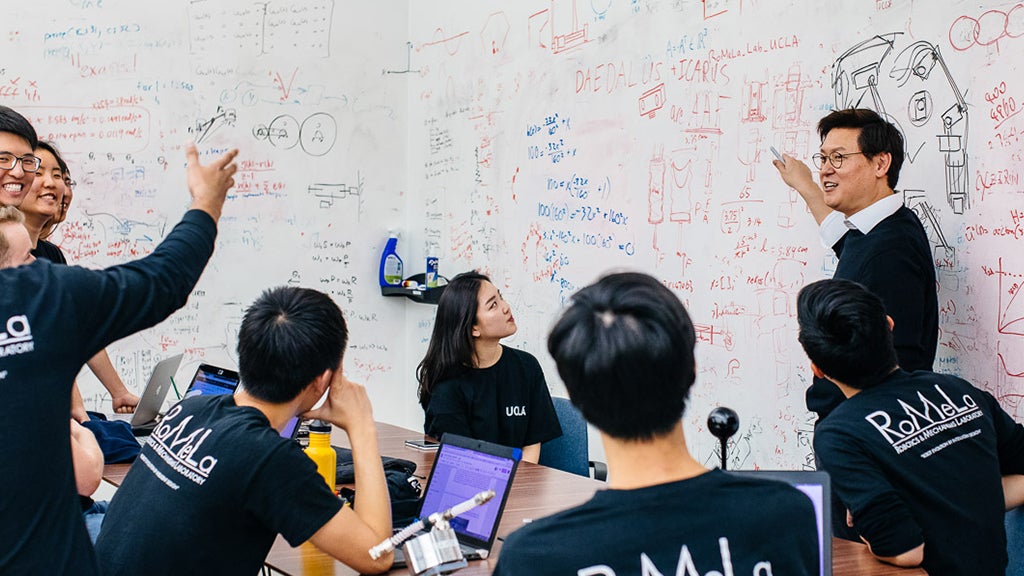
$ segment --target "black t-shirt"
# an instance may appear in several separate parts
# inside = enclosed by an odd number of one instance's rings
[[[1001,475],[1024,473],[1024,427],[1014,422],[991,395],[956,377],[923,371],[908,373],[899,369],[878,385],[862,391],[841,404],[815,429],[814,446],[820,467],[829,472],[835,493],[854,516],[854,528],[870,542],[876,555],[894,556],[925,542],[923,567],[932,575],[1002,575],[1007,560],[1004,527],[1004,503]],[[835,524],[845,523],[845,515],[833,518]]]
[[[439,439],[446,432],[513,447],[522,447],[544,442],[559,437],[561,430],[540,364],[529,353],[503,346],[503,352],[497,363],[490,367],[470,370],[455,378],[437,383],[425,412],[424,430],[429,435]]]
[[[737,575],[768,574],[795,576],[819,574],[819,559],[816,514],[809,498],[791,486],[776,481],[733,476],[716,469],[694,478],[633,490],[603,490],[585,504],[528,524],[510,535],[503,545],[494,576],[605,574],[627,575],[646,574],[733,574]]]
[[[340,511],[342,503],[326,486],[313,463],[295,442],[282,438],[258,409],[237,406],[232,395],[189,397],[171,408],[152,434],[110,504],[96,547],[103,574],[257,574],[278,533],[294,547],[306,541]]]
[[[67,264],[67,261],[63,253],[59,247],[49,241],[43,240],[38,240],[37,245],[31,252],[32,255],[37,258],[42,258],[57,264]]]
[[[190,211],[149,257],[100,271],[71,266],[56,266],[42,259],[28,265],[0,270],[0,332],[0,462],[4,462],[0,482],[0,574],[96,574],[95,557],[83,521],[73,473],[69,423],[71,388],[75,378],[86,361],[112,342],[158,323],[184,304],[212,251],[216,229],[214,221],[202,211]]]
[[[901,207],[893,214],[883,220],[866,235],[856,231],[846,233],[833,248],[839,259],[833,278],[851,280],[863,285],[883,301],[888,315],[894,319],[893,337],[899,365],[907,371],[932,370],[936,353],[938,333],[938,312],[935,269],[930,244],[920,220],[907,207]],[[827,380],[815,378],[807,394],[807,408],[819,415],[819,420],[824,418],[845,398],[836,386]]]

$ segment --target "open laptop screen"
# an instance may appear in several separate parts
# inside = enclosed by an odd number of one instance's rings
[[[493,541],[519,459],[517,450],[446,434],[435,459],[422,504],[420,516],[425,517],[433,513],[444,510],[471,498],[481,491],[493,490],[496,496],[487,503],[451,520],[450,525],[466,544],[489,549]],[[488,445],[506,454],[490,453],[476,449]],[[473,447],[471,443],[478,443],[480,447]]]
[[[815,510],[819,540],[820,576],[832,576],[832,560],[831,556],[832,546],[831,495],[830,479],[828,473],[823,471],[761,471],[730,471],[730,473],[748,476],[765,478],[784,481],[803,492],[813,503]]]
[[[206,364],[200,364],[185,394],[186,398],[199,395],[233,394],[239,383],[238,372]]]

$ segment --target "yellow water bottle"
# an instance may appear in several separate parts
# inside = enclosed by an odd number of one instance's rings
[[[331,431],[330,423],[320,420],[313,420],[309,426],[309,442],[305,452],[316,464],[318,473],[324,478],[329,489],[334,493],[336,486],[336,465],[337,455],[330,443]]]

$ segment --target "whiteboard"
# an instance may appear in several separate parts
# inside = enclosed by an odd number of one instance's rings
[[[71,213],[54,238],[73,263],[99,268],[150,253],[186,208],[182,144],[195,138],[207,159],[234,145],[241,148],[242,172],[224,210],[215,255],[186,306],[165,323],[109,347],[125,382],[137,391],[158,359],[181,350],[187,354],[177,379],[187,381],[199,362],[236,366],[234,343],[243,309],[265,288],[286,283],[329,292],[346,312],[352,334],[344,365],[351,378],[367,384],[378,420],[420,428],[414,373],[433,328],[432,307],[380,295],[375,278],[388,228],[398,229],[406,276],[422,271],[427,245],[436,245],[443,276],[478,267],[491,274],[512,304],[521,330],[507,342],[539,357],[553,393],[565,394],[545,347],[545,335],[572,292],[611,270],[639,270],[653,275],[679,295],[696,323],[698,376],[685,422],[690,449],[708,466],[718,463],[717,441],[706,432],[706,414],[717,404],[735,408],[742,423],[729,451],[731,468],[810,468],[813,421],[802,400],[811,373],[796,340],[795,297],[801,285],[832,275],[835,265],[799,195],[783,186],[770,162],[769,145],[805,160],[819,147],[815,123],[832,108],[858,105],[882,110],[906,134],[909,154],[897,188],[928,230],[938,271],[941,334],[936,369],[961,376],[992,392],[1019,421],[1024,414],[1024,301],[1015,300],[1024,270],[1020,169],[1022,163],[1020,53],[1024,43],[1024,6],[1013,2],[919,2],[888,0],[836,3],[795,0],[611,0],[352,2],[344,0],[174,0],[147,4],[123,0],[40,0],[30,13],[0,23],[0,102],[26,113],[44,138],[58,141],[79,183]],[[109,398],[86,370],[80,379],[89,408],[108,408]]]
[[[1015,300],[1024,262],[1019,246],[1022,233],[1020,108],[1024,85],[1015,78],[1024,42],[1024,5],[1013,2],[917,2],[884,0],[842,3],[795,0],[553,0],[542,2],[410,2],[414,76],[410,86],[410,208],[436,215],[421,227],[423,236],[440,238],[442,270],[485,267],[508,294],[521,327],[514,343],[540,356],[555,392],[561,386],[544,346],[545,333],[571,293],[611,270],[637,270],[652,274],[680,296],[696,325],[698,377],[685,421],[690,450],[706,465],[718,464],[718,442],[706,430],[707,413],[717,404],[734,408],[741,418],[740,430],[730,445],[731,468],[814,468],[811,444],[814,417],[806,411],[803,396],[812,375],[798,342],[794,300],[803,284],[832,275],[837,261],[820,244],[814,222],[797,193],[784,187],[771,164],[770,146],[807,161],[820,145],[815,123],[833,107],[865,106],[884,112],[907,136],[908,156],[898,188],[927,229],[937,264],[942,327],[936,369],[959,375],[993,392],[1019,421],[1024,387],[1024,303]]]

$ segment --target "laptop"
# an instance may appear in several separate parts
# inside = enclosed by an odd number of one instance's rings
[[[817,522],[819,542],[820,576],[832,576],[832,541],[831,494],[830,478],[827,472],[821,471],[759,471],[732,471],[728,473],[746,476],[764,478],[783,481],[798,489],[810,498],[814,506]]]
[[[206,364],[200,364],[183,397],[187,398],[195,396],[206,395],[233,394],[240,382],[238,373],[228,369]]]
[[[134,412],[130,414],[108,414],[107,419],[112,420],[128,421],[135,435],[140,436],[148,435],[156,426],[161,408],[168,392],[172,386],[172,380],[182,360],[183,354],[177,354],[163,360],[156,364],[137,406]]]
[[[484,559],[488,556],[495,540],[500,522],[517,468],[522,456],[522,450],[451,434],[444,434],[425,488],[418,516],[422,518],[447,509],[472,497],[481,491],[494,490],[495,496],[491,501],[451,520],[450,524],[457,536],[464,556],[468,560]],[[403,551],[399,547],[395,552],[395,562],[392,568],[406,566]]]

